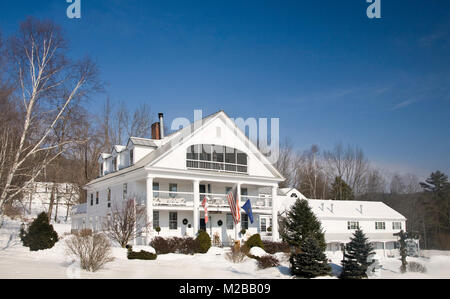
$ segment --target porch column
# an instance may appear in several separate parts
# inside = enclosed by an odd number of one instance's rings
[[[200,183],[198,180],[194,180],[193,183],[193,201],[194,205],[193,216],[193,223],[194,237],[195,237],[199,230],[199,224],[200,220],[199,213],[199,205],[200,207],[199,200],[200,202],[199,183]]]
[[[237,197],[239,200],[239,207],[237,207],[237,208],[240,214],[241,211],[240,210],[242,205],[241,200],[241,183],[237,183]],[[235,241],[240,240],[239,236],[241,229],[241,222],[240,222],[236,224],[235,231]]]
[[[278,185],[274,185],[273,187],[272,185],[272,237],[273,241],[277,241],[279,240],[278,223],[278,200],[277,195]]]
[[[147,176],[146,183],[146,209],[147,219],[146,217],[147,223],[151,224],[147,231],[147,242],[149,242],[149,236],[150,238],[149,232],[153,227],[153,177],[149,176]]]

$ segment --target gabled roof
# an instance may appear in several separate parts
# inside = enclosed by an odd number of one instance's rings
[[[382,202],[368,201],[319,200],[315,199],[307,199],[309,205],[315,214],[320,220],[325,218],[330,219],[334,218],[339,219],[344,218],[349,220],[356,219],[354,220],[362,219],[360,220],[368,219],[401,220],[407,220],[404,216],[399,213]],[[295,203],[295,199],[285,198],[281,204],[282,206],[280,210],[283,211],[288,209]]]
[[[139,169],[143,168],[151,163],[155,163],[159,159],[168,154],[171,150],[173,148],[180,145],[185,139],[194,134],[200,129],[221,114],[231,120],[225,112],[221,110],[202,119],[192,122],[187,126],[176,131],[168,135],[161,141],[161,145],[138,161],[133,165],[124,169],[105,175],[90,182],[86,185],[90,185],[113,177],[119,175]],[[242,134],[244,138],[247,138],[249,144],[255,148],[260,155],[256,154],[257,157],[268,162],[268,160],[259,152],[254,144],[237,126],[234,122],[232,122],[236,127],[238,132]],[[274,175],[283,178],[273,165],[269,163],[265,163]],[[178,142],[173,142],[174,138],[179,138]]]

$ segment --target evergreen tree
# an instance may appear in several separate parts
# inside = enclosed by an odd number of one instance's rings
[[[443,173],[437,171],[432,173],[428,179],[420,184],[424,191],[426,197],[424,202],[427,219],[427,230],[429,230],[428,237],[432,239],[434,244],[433,245],[439,248],[445,248],[450,238],[450,184],[448,181],[448,176]]]
[[[23,242],[25,246],[29,247],[31,251],[35,251],[47,249],[52,248],[58,240],[58,236],[53,227],[49,222],[47,214],[43,211],[32,223],[29,228],[24,238]]]
[[[331,269],[330,265],[328,263],[326,256],[321,247],[318,241],[315,238],[307,237],[301,246],[299,251],[291,255],[290,260],[291,268],[290,266],[291,274],[299,277],[312,278],[320,276],[330,275]]]
[[[333,199],[338,200],[354,200],[355,198],[353,191],[349,185],[340,177],[338,175],[333,183],[331,187],[331,195]]]
[[[368,261],[369,255],[373,254],[373,248],[365,235],[361,229],[357,229],[352,237],[350,242],[346,244],[345,248],[344,257],[342,264],[343,268],[341,273],[340,278],[345,279],[356,279],[367,278],[367,274],[366,274],[368,266],[372,263]]]
[[[326,245],[324,234],[322,230],[321,224],[311,209],[307,201],[302,199],[297,199],[294,205],[288,212],[286,217],[281,220],[283,229],[281,233],[281,236],[283,240],[293,247],[301,247],[306,238],[311,237],[316,239],[322,251],[325,251]]]

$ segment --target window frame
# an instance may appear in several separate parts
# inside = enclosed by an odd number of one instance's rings
[[[227,213],[226,216],[226,228],[229,230],[234,229],[234,221],[233,217],[231,213]]]
[[[178,228],[178,212],[169,212],[169,230],[177,230]],[[175,216],[174,219],[172,219],[173,217],[171,216]]]
[[[155,228],[159,227],[159,221],[160,216],[159,211],[155,211],[154,209],[153,214],[153,229],[157,229]]]
[[[392,229],[395,230],[402,230],[402,228],[403,226],[401,221],[396,221],[392,222]],[[396,228],[396,224],[399,224],[398,228],[397,226]]]
[[[384,222],[379,221],[375,222],[375,230],[385,230],[386,228],[385,222]]]
[[[348,230],[355,230],[359,229],[360,225],[359,227],[359,221],[347,221],[347,226]]]

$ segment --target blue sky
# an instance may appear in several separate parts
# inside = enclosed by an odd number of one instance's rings
[[[416,173],[422,178],[434,170],[450,171],[450,2],[434,0],[382,0],[381,19],[368,19],[365,12],[368,5],[365,0],[294,1],[214,1],[82,0],[82,18],[78,20],[67,19],[65,12],[68,5],[65,0],[39,1],[14,0],[0,2],[0,29],[5,36],[15,31],[20,21],[29,16],[54,20],[64,28],[71,42],[73,56],[90,55],[99,63],[102,78],[108,83],[107,92],[113,101],[124,100],[133,107],[147,101],[155,113],[164,112],[168,120],[182,116],[192,118],[194,109],[203,109],[205,115],[223,109],[232,117],[280,117],[281,138],[289,137],[300,151],[316,143],[323,149],[331,148],[338,142],[361,146],[369,158],[382,168]],[[93,110],[99,109],[106,95],[92,101]]]

